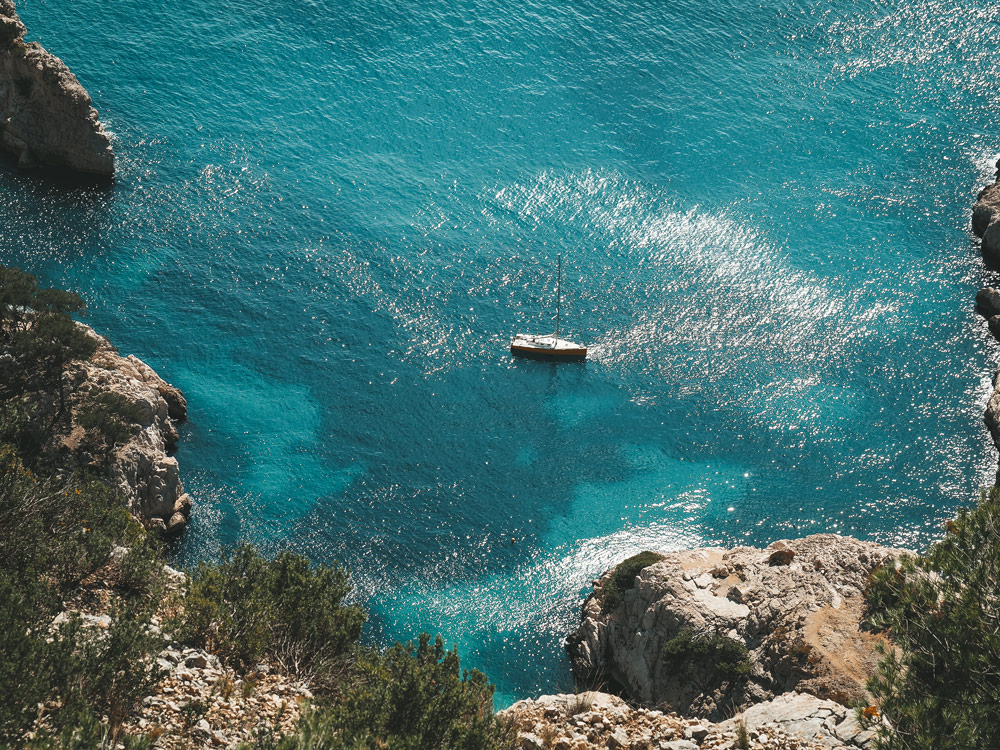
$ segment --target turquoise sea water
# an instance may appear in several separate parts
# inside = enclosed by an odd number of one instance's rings
[[[191,409],[177,457],[196,504],[192,528],[174,554],[181,564],[212,557],[241,539],[346,562],[372,615],[368,637],[385,642],[438,631],[498,684],[498,704],[571,686],[560,640],[574,627],[588,582],[612,563],[645,547],[751,543],[826,530],[920,548],[956,506],[974,499],[996,462],[980,418],[997,352],[971,308],[976,288],[987,279],[967,228],[971,202],[1000,150],[998,59],[993,52],[1000,7],[985,0],[850,2],[497,2],[171,1],[21,0],[29,35],[63,57],[90,91],[115,140],[120,175],[110,191],[65,190],[0,172],[1,258],[84,294],[91,324],[184,390]],[[585,366],[513,361],[505,350],[511,333],[549,329],[555,259],[563,253],[566,326],[593,349]]]

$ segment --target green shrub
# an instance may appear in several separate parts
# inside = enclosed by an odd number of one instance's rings
[[[9,447],[27,465],[37,465],[42,455],[42,444],[46,434],[38,428],[40,421],[35,414],[36,409],[31,405],[16,400],[0,404],[0,445]]]
[[[312,747],[330,750],[397,748],[404,750],[505,750],[513,747],[514,733],[492,711],[493,688],[479,671],[462,671],[456,650],[447,651],[439,637],[432,643],[429,636],[421,635],[418,644],[398,645],[384,653],[373,651],[363,655],[351,686],[332,708],[308,710],[303,716],[295,733],[278,741],[263,739],[256,746],[281,750],[305,750]]]
[[[88,396],[77,412],[76,421],[86,432],[86,445],[93,452],[103,454],[107,463],[114,448],[125,443],[139,431],[142,413],[138,406],[119,393],[111,392],[101,392]]]
[[[38,582],[18,577],[14,572],[4,569],[0,571],[0,633],[4,633],[0,649],[0,746],[17,741],[31,726],[37,714],[37,704],[50,697],[51,683],[45,676],[45,665],[48,659],[47,643],[37,632],[46,625],[46,614],[54,608],[48,591]]]
[[[64,480],[41,478],[24,466],[11,446],[0,446],[0,559],[6,568],[47,580],[59,587],[74,583],[105,563],[115,545],[130,546],[145,544],[145,534],[124,507],[124,501],[104,482],[81,475]]]
[[[57,731],[74,729],[90,711],[108,717],[108,724],[113,734],[138,700],[148,693],[159,677],[151,658],[163,644],[148,631],[149,618],[155,608],[154,602],[135,599],[112,609],[110,628],[86,627],[79,616],[72,616],[56,628],[52,626],[54,603],[43,588],[4,570],[0,575],[0,628],[5,634],[0,655],[0,742],[16,743],[32,725],[38,713],[38,705],[45,701],[57,701],[61,707],[47,719]]]
[[[80,328],[70,316],[85,311],[85,304],[78,295],[64,290],[39,288],[35,277],[18,269],[0,266],[0,351],[15,359],[3,369],[4,377],[0,378],[0,396],[12,398],[36,389],[47,389],[58,394],[58,416],[62,415],[65,404],[62,383],[62,371],[70,361],[90,359],[98,343]]]
[[[52,722],[58,729],[71,729],[79,723],[79,717],[92,711],[99,715],[108,717],[108,724],[114,732],[143,697],[149,694],[162,675],[151,658],[162,648],[162,639],[148,631],[149,619],[155,610],[155,603],[138,599],[115,607],[109,613],[112,622],[106,630],[92,626],[86,627],[81,619],[74,617],[60,627],[51,647],[52,653],[50,672],[55,694],[60,698],[61,708],[52,715]]]
[[[617,608],[622,601],[624,592],[634,588],[636,576],[645,568],[663,559],[663,556],[653,552],[645,551],[626,559],[615,568],[608,582],[601,589],[602,603],[602,611],[606,613],[610,612]]]
[[[721,634],[703,635],[691,629],[684,629],[666,643],[661,652],[662,665],[671,672],[701,677],[702,689],[717,688],[724,683],[747,678],[752,672],[752,663],[746,646],[741,642]]]
[[[75,726],[69,727],[56,735],[43,733],[25,745],[28,750],[110,750],[123,746],[125,750],[151,750],[151,741],[146,735],[116,737],[114,730],[106,724],[102,724],[92,713],[85,713],[80,716]]]
[[[879,726],[878,747],[884,750],[987,748],[1000,747],[1000,493],[993,487],[976,508],[960,511],[956,519],[948,523],[946,536],[921,557],[904,556],[897,566],[887,564],[875,572],[868,590],[869,626],[886,631],[895,647],[884,650],[878,673],[867,685],[889,723],[882,724],[874,707],[867,709],[861,717]]]
[[[159,600],[160,568],[156,552],[147,545],[145,533],[130,517],[121,498],[102,482],[77,476],[66,479],[40,478],[22,464],[11,446],[0,446],[0,634],[0,743],[16,744],[37,717],[39,703],[55,699],[63,706],[48,720],[55,729],[75,727],[90,710],[109,717],[112,732],[153,678],[151,656],[161,645],[146,632],[148,621]],[[126,553],[119,554],[122,578],[112,626],[107,630],[84,628],[79,619],[70,619],[53,632],[52,620],[62,609],[62,598],[82,580],[107,564],[114,548],[128,546]],[[71,746],[84,742],[71,733],[62,738]]]
[[[350,590],[346,572],[338,566],[312,566],[306,557],[284,552],[273,560],[265,560],[250,546],[242,546],[230,557],[217,564],[201,563],[191,574],[183,614],[174,626],[180,639],[187,643],[214,651],[243,669],[253,666],[266,654],[290,671],[320,679],[355,648],[365,617],[362,609],[342,603]]]

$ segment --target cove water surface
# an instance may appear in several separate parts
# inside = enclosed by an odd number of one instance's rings
[[[438,631],[498,684],[498,703],[571,686],[560,640],[574,626],[588,581],[612,563],[645,547],[749,543],[826,530],[920,548],[955,507],[976,497],[994,461],[981,420],[994,350],[971,308],[983,271],[967,227],[971,202],[1000,146],[995,41],[1000,6],[981,0],[796,3],[753,0],[544,3],[536,0],[189,2],[21,0],[29,35],[68,61],[114,135],[120,174],[112,190],[63,190],[8,173],[0,175],[2,260],[84,293],[93,325],[184,390],[191,409],[177,458],[196,504],[192,527],[175,555],[182,564],[213,557],[241,539],[347,563],[371,615],[370,636],[383,642]],[[582,367],[513,361],[505,350],[511,333],[549,329],[556,254],[565,256],[565,322],[593,351]]]

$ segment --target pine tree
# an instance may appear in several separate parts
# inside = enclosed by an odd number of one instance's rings
[[[878,742],[879,750],[962,750],[1000,747],[1000,492],[995,488],[984,494],[978,507],[961,511],[946,527],[946,536],[921,557],[908,556],[875,572],[869,591],[869,623],[878,629],[886,629],[896,648],[886,648],[878,673],[868,684],[889,724],[883,727]]]

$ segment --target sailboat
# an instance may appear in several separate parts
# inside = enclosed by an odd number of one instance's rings
[[[585,359],[587,354],[587,346],[560,338],[561,288],[562,269],[561,253],[558,257],[557,294],[556,325],[554,334],[528,334],[518,333],[510,344],[511,355],[540,359],[559,361],[580,361]]]

